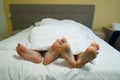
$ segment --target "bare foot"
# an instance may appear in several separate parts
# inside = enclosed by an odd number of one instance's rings
[[[19,43],[17,47],[16,46],[16,50],[19,56],[20,56],[24,59],[35,63],[40,63],[42,60],[42,58],[39,52],[34,51],[27,48],[21,44]]]
[[[59,39],[57,40],[56,40],[48,51],[48,52],[45,53],[45,57],[43,63],[45,65],[47,65],[54,61],[59,55],[60,53],[61,44],[61,40]]]
[[[69,63],[71,67],[75,67],[76,65],[76,63],[74,57],[70,48],[70,46],[67,42],[66,38],[63,37],[62,40],[61,53],[60,53],[63,58]]]
[[[84,65],[97,57],[97,53],[99,53],[97,51],[99,50],[99,46],[96,42],[92,42],[90,46],[85,50],[86,51],[82,53],[77,55],[76,67],[82,67]]]

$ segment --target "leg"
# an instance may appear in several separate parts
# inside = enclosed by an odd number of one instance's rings
[[[29,49],[24,46],[23,45],[19,43],[17,47],[16,46],[16,50],[19,56],[20,56],[24,59],[35,63],[40,63],[42,61],[42,57],[41,57],[40,53],[37,52]]]
[[[84,65],[97,57],[97,53],[99,53],[97,51],[99,50],[99,46],[96,42],[92,42],[90,46],[82,53],[77,55],[76,67],[82,67]]]
[[[56,40],[48,51],[48,52],[45,53],[45,57],[43,63],[45,65],[47,65],[54,61],[59,55],[60,53],[61,44],[61,40],[59,39],[57,40]]]
[[[70,47],[67,43],[66,37],[65,39],[64,37],[60,40],[61,39],[56,40],[55,44],[54,42],[52,46],[45,55],[45,58],[43,64],[46,65],[47,65],[52,62],[61,54],[62,57],[73,67],[75,67],[75,63],[74,56],[73,56],[71,51],[70,48]]]
[[[61,49],[61,53],[60,53],[63,58],[69,63],[71,67],[75,67],[76,66],[76,62],[73,55],[69,45],[67,42],[66,38],[62,38],[62,44]]]

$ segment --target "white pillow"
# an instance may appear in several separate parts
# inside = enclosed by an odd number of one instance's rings
[[[120,23],[113,23],[112,26],[113,29],[119,31],[120,31]]]

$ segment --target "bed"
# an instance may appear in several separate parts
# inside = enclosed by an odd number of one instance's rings
[[[3,80],[120,80],[120,60],[119,62],[120,56],[120,52],[115,49],[103,40],[95,35],[93,31],[92,30],[92,26],[94,15],[95,5],[48,5],[28,4],[11,4],[10,6],[11,18],[13,26],[13,31],[21,30],[21,31],[14,35],[4,40],[0,41],[0,79]],[[75,46],[79,43],[71,44],[70,44],[73,49],[73,52],[81,51],[85,50],[91,41],[95,41],[99,43],[100,46],[99,53],[96,59],[88,63],[81,68],[70,68],[69,66],[63,58],[59,58],[50,64],[46,66],[45,67],[42,63],[38,64],[22,59],[17,53],[16,51],[16,47],[18,43],[21,43],[27,47],[32,49],[36,49],[46,50],[51,44],[55,39],[60,37],[63,36],[67,37],[67,38],[70,43],[75,42],[76,38],[80,44],[76,47]],[[46,41],[47,39],[48,43],[41,43],[40,42],[41,46],[38,45],[40,39],[42,42],[43,38],[43,37],[47,37]],[[57,34],[57,36],[49,32],[53,31]],[[38,37],[39,34],[43,35],[42,38]],[[47,33],[44,31],[48,31],[49,35],[44,33]],[[50,37],[47,36],[53,35]],[[63,33],[62,34],[58,34],[59,33]],[[50,38],[51,41],[49,41]],[[71,33],[72,30],[72,35]],[[86,41],[87,38],[87,43]],[[84,46],[83,44],[84,41]]]

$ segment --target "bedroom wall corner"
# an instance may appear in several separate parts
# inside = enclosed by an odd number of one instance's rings
[[[98,0],[96,1],[95,2],[96,5],[95,10],[94,21],[93,26],[93,30],[96,31],[102,31],[102,27],[105,26],[111,26],[113,22],[114,24],[115,22],[118,23],[120,23],[120,9],[119,11],[120,7],[120,0],[108,0],[110,1],[104,0]]]
[[[7,36],[8,38],[8,29],[5,17],[3,4],[3,0],[0,0],[0,40],[2,40],[6,38]]]

